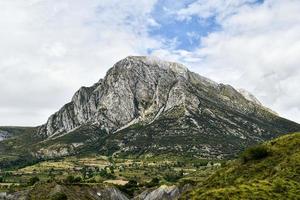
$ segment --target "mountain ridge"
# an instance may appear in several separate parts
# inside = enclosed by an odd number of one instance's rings
[[[31,156],[44,159],[85,153],[92,153],[110,155],[124,155],[163,154],[167,153],[184,154],[207,158],[223,158],[235,156],[248,146],[267,140],[286,133],[300,131],[300,125],[296,123],[282,118],[273,113],[256,101],[251,101],[230,85],[220,84],[190,71],[181,64],[159,60],[159,59],[140,56],[130,56],[119,61],[107,72],[106,76],[90,87],[82,87],[73,95],[72,100],[55,113],[51,115],[45,124],[34,129],[29,134],[33,142],[21,137],[7,140],[0,149],[4,152],[18,151],[22,149],[21,154],[25,151]],[[23,146],[21,140],[27,141]]]
[[[113,148],[117,147],[117,152],[123,148],[144,151],[146,150],[138,144],[143,141],[136,141],[137,145],[125,147],[132,140],[145,137],[146,142],[153,139],[153,134],[161,140],[148,145],[155,147],[164,140],[163,136],[174,138],[186,136],[203,144],[191,147],[204,154],[210,154],[208,149],[215,149],[210,145],[205,144],[204,138],[219,138],[218,141],[222,143],[222,139],[237,141],[232,148],[236,145],[245,147],[251,144],[269,139],[283,133],[293,132],[299,130],[299,125],[279,117],[265,107],[252,95],[244,91],[240,92],[231,86],[217,83],[188,70],[184,65],[172,62],[163,61],[156,58],[141,56],[130,56],[119,61],[107,72],[106,76],[90,87],[81,87],[74,95],[71,102],[67,104],[59,111],[50,117],[47,123],[39,128],[39,134],[52,139],[58,138],[90,124],[113,137],[108,143]],[[213,154],[222,154],[221,146]],[[159,122],[166,120],[164,126]],[[157,148],[166,149],[163,145]],[[180,144],[178,149],[183,149]],[[141,131],[132,127],[138,127]],[[186,134],[191,131],[194,134]],[[196,135],[195,140],[192,135]],[[213,143],[218,146],[217,142]],[[169,124],[173,124],[172,128]],[[230,154],[229,150],[226,154]]]
[[[70,123],[66,126],[66,130],[70,130],[82,122],[86,122],[86,115],[84,118],[84,112],[88,114],[90,110],[96,109],[96,102],[91,102],[93,105],[87,110],[82,110],[76,109],[80,107],[80,103],[87,103],[90,99],[92,95],[99,95],[97,93],[104,81],[105,82],[110,85],[113,85],[115,81],[109,80],[115,77],[112,77],[121,71],[125,73],[130,70],[131,72],[135,72],[139,75],[140,72],[145,73],[145,71],[141,70],[137,72],[130,65],[130,63],[137,64],[134,62],[142,62],[142,67],[153,65],[158,69],[159,67],[161,71],[170,70],[178,76],[186,77],[188,72],[187,68],[180,64],[169,62],[162,61],[146,57],[130,56],[116,63],[107,73],[106,78],[100,79],[97,83],[90,87],[82,87],[77,91],[73,97],[71,102],[65,105],[62,109],[66,108],[66,111],[72,112],[72,110],[67,110],[73,106],[75,106],[75,110],[74,114],[79,116],[78,123]],[[134,94],[136,91],[132,91],[132,87],[128,88],[128,93]],[[51,135],[52,129],[51,131],[49,127],[46,132]],[[202,79],[208,82],[213,83],[212,81],[207,81],[209,80],[203,77]],[[134,119],[131,118],[127,121],[129,122]],[[153,73],[157,73],[157,71],[152,71]],[[97,94],[92,94],[93,91]],[[48,122],[51,121],[51,116]],[[111,98],[110,101],[114,101]],[[133,101],[137,101],[134,98]],[[132,84],[137,84],[133,82]],[[145,91],[146,94],[148,91]],[[144,68],[148,70],[150,69]],[[217,85],[216,83],[213,84]],[[64,112],[64,110],[61,111]]]
[[[109,76],[110,73],[114,73],[113,70],[117,71],[130,69],[130,65],[119,64],[128,60],[133,62],[140,61],[144,62],[142,67],[149,65],[154,65],[166,70],[170,70],[175,73],[179,77],[184,77],[186,80],[190,75],[194,75],[198,81],[200,80],[204,84],[210,87],[220,88],[222,90],[230,90],[234,91],[235,89],[229,85],[219,84],[211,80],[189,71],[186,67],[181,64],[170,62],[163,61],[156,58],[140,56],[129,56],[124,59],[118,62],[108,71],[106,76]],[[76,127],[80,126],[82,122],[86,122],[87,116],[83,116],[87,113],[89,113],[89,110],[93,110],[93,106],[88,110],[81,110],[79,109],[82,103],[86,103],[90,100],[93,93],[96,90],[104,83],[105,79],[101,79],[91,87],[82,87],[76,92],[72,98],[71,102],[62,107],[62,112],[66,111],[72,114],[73,110],[68,110],[74,106],[74,115],[78,117],[78,122],[72,122],[66,123],[65,127],[66,131],[69,131]],[[255,104],[260,105],[262,104],[251,94],[245,90],[236,90],[236,92],[240,94],[247,100]],[[46,131],[48,135],[52,135],[53,130],[51,130],[47,125]],[[47,122],[52,121],[51,119],[55,114],[49,118]],[[135,118],[129,120],[127,124],[135,119]],[[93,101],[94,105],[97,104]],[[40,132],[42,135],[42,129]],[[123,124],[124,127],[126,124]]]

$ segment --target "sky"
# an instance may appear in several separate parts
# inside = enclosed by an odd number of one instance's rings
[[[77,89],[82,86],[89,86],[105,76],[107,70],[117,61],[131,55],[148,55],[185,64],[189,69],[218,82],[229,84],[237,88],[243,88],[254,94],[262,103],[282,116],[300,123],[300,0],[157,0],[0,0],[0,126],[10,125],[31,126],[43,124],[49,116],[70,100]]]

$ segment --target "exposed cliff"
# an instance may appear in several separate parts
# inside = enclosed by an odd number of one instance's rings
[[[82,87],[76,92],[71,101],[50,117],[46,123],[38,128],[37,134],[33,139],[30,147],[21,146],[35,157],[58,157],[73,154],[91,153],[110,154],[148,154],[163,153],[190,154],[202,157],[214,157],[221,158],[235,155],[248,146],[272,138],[281,134],[298,131],[300,130],[300,125],[280,117],[260,104],[254,96],[244,91],[240,92],[231,86],[217,83],[190,71],[183,65],[147,57],[136,57],[130,56],[116,63],[107,73],[105,77],[90,87]],[[13,142],[3,144],[5,153],[16,146]]]
[[[183,65],[176,63],[162,61],[154,58],[144,57],[127,57],[114,65],[107,73],[105,77],[91,87],[82,87],[74,95],[71,102],[50,117],[46,124],[40,127],[38,133],[52,140],[59,140],[74,131],[79,134],[77,129],[92,125],[94,132],[98,130],[111,136],[99,145],[97,151],[108,151],[112,149],[117,153],[148,152],[187,152],[199,154],[203,156],[221,156],[232,155],[249,145],[271,138],[280,134],[300,130],[300,125],[281,118],[268,109],[262,106],[254,96],[243,90],[238,91],[229,85],[219,84],[190,71]],[[72,147],[70,151],[74,153],[77,149]],[[99,140],[104,140],[101,136]]]

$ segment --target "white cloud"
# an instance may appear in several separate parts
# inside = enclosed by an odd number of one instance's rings
[[[80,0],[32,0],[28,1],[18,0],[10,0],[8,1],[0,1],[1,10],[0,15],[0,95],[0,125],[37,125],[45,122],[48,116],[69,100],[74,92],[82,85],[90,85],[97,81],[118,60],[132,54],[146,54],[148,48],[155,48],[160,46],[159,42],[150,38],[147,34],[147,28],[151,26],[158,26],[149,15],[156,0],[134,0],[128,1],[106,0],[92,0],[88,1]]]
[[[224,6],[225,1],[213,0],[215,1],[199,1],[182,10],[178,11],[179,18],[186,19],[193,15],[197,15],[203,18],[216,14],[218,22],[222,28],[222,31],[212,33],[202,39],[201,46],[197,50],[190,52],[189,57],[202,60],[199,62],[190,63],[195,70],[220,82],[228,83],[238,87],[245,88],[253,93],[266,105],[278,112],[283,116],[296,121],[300,123],[300,92],[299,88],[300,82],[300,2],[293,0],[267,0],[262,4],[241,5],[234,4],[241,1],[227,1],[236,5],[234,6]]]
[[[211,17],[215,17],[220,21],[225,19],[225,18],[235,14],[236,11],[242,7],[243,7],[248,4],[252,4],[256,2],[258,0],[230,0],[226,1],[222,0],[198,0],[184,8],[177,11],[176,12],[177,17],[181,20],[187,20],[191,18],[191,16],[195,16],[195,15],[202,19],[206,19]]]

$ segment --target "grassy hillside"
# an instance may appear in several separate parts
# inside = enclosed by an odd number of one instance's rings
[[[285,199],[300,199],[300,133],[293,133],[295,134],[286,135],[258,146],[253,147],[247,150],[241,155],[239,160],[232,161],[227,164],[227,166],[221,169],[211,176],[205,181],[199,184],[196,189],[187,193],[182,199]]]
[[[13,167],[15,168],[20,166],[24,166],[32,163],[35,158],[32,157],[30,149],[34,143],[37,143],[43,139],[39,137],[35,134],[37,129],[36,127],[0,127],[0,131],[5,131],[9,133],[9,138],[0,142],[0,169]]]

